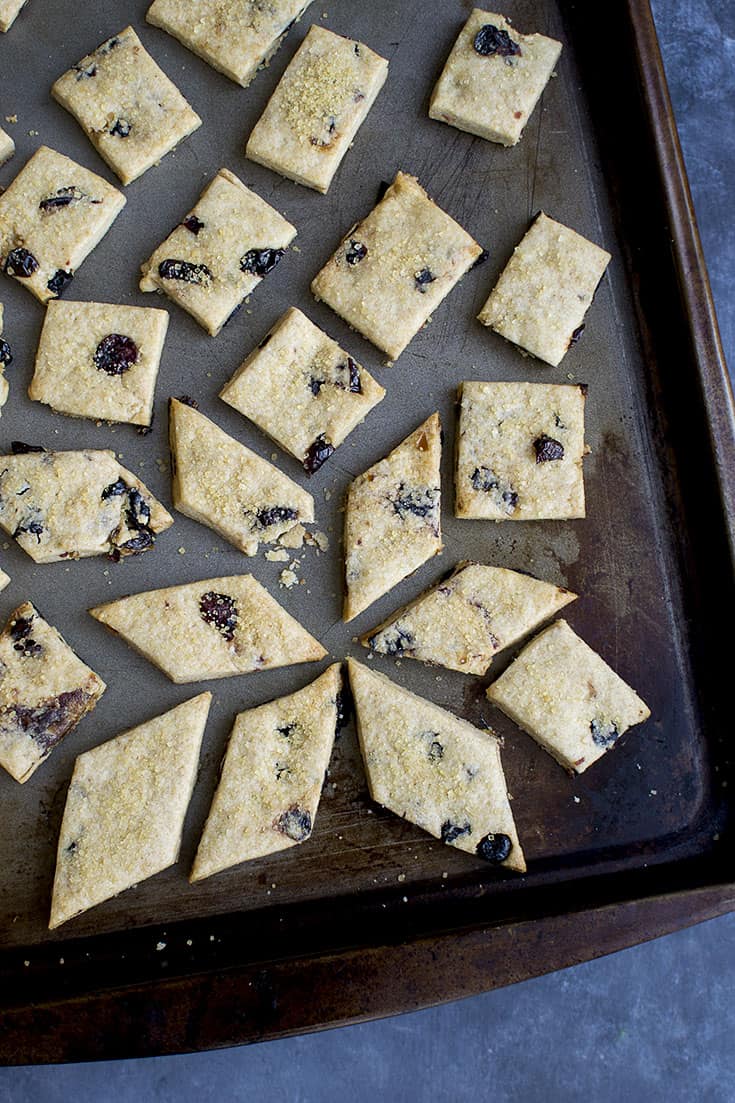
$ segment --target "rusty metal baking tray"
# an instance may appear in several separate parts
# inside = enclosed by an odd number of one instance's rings
[[[13,582],[0,597],[1,616],[30,597],[110,685],[101,703],[24,787],[0,776],[0,1059],[8,1062],[72,1060],[192,1050],[272,1037],[414,1008],[497,986],[633,943],[733,907],[730,671],[715,625],[732,624],[735,461],[732,400],[648,2],[510,0],[504,9],[520,29],[546,30],[566,43],[558,69],[517,148],[505,150],[427,119],[428,94],[471,4],[462,0],[316,1],[270,64],[244,92],[143,20],[148,0],[99,0],[85,4],[32,0],[0,44],[0,106],[20,149],[0,175],[3,185],[44,141],[114,180],[74,122],[48,95],[53,78],[105,38],[133,21],[146,45],[204,118],[202,128],[127,190],[128,205],[105,240],[81,268],[68,297],[151,304],[137,289],[137,269],[221,166],[226,164],[297,224],[299,246],[216,340],[174,307],[159,381],[153,434],[63,418],[25,398],[43,310],[18,284],[2,280],[7,336],[15,350],[10,399],[0,422],[0,446],[15,438],[60,447],[111,447],[168,503],[166,403],[169,394],[191,393],[221,426],[267,457],[274,446],[216,397],[219,388],[288,305],[299,305],[368,367],[389,390],[385,401],[309,483],[332,549],[303,558],[305,584],[290,592],[277,589],[278,564],[248,559],[182,515],[152,553],[116,565],[100,559],[35,567],[15,545],[0,554]],[[75,755],[185,698],[198,688],[174,686],[87,616],[84,608],[130,591],[251,569],[338,657],[362,652],[352,639],[465,557],[530,570],[583,595],[567,612],[572,625],[648,700],[653,718],[580,779],[571,779],[534,743],[484,701],[486,680],[375,658],[375,667],[476,723],[490,722],[505,739],[504,762],[529,866],[527,876],[501,876],[370,804],[351,725],[338,740],[314,835],[306,845],[188,887],[186,876],[234,712],[305,684],[318,669],[300,667],[218,682],[179,865],[49,934],[46,927],[56,836]],[[467,378],[589,383],[586,521],[505,525],[457,522],[450,516],[455,384]],[[309,280],[399,167],[417,175],[433,197],[489,249],[489,262],[469,274],[393,368],[308,292]],[[341,622],[340,507],[349,479],[383,454],[436,408],[445,422],[445,551],[349,627]],[[325,198],[245,160],[244,141],[311,20],[363,40],[391,59],[390,78]],[[529,360],[473,320],[514,245],[539,208],[608,247],[615,255],[579,341],[556,370]],[[306,482],[295,461],[279,454],[282,469]]]

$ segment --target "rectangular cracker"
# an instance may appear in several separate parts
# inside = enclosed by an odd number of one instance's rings
[[[558,365],[570,347],[581,335],[585,314],[591,304],[596,289],[611,259],[611,254],[567,227],[541,212],[517,247],[478,316],[479,321],[532,355],[554,366]]]
[[[67,415],[147,426],[151,424],[155,385],[169,319],[168,312],[158,309],[110,304],[52,301],[48,306],[36,355],[34,375],[28,390],[29,397]]]
[[[516,144],[552,73],[562,49],[561,43],[541,34],[524,35],[519,33],[504,16],[475,8],[472,12],[457,39],[431,97],[429,116],[487,140],[509,146]]]
[[[247,87],[259,69],[265,65],[276,52],[292,24],[300,18],[312,0],[246,0],[154,0],[146,15],[146,20],[178,39],[183,45],[241,86]]]
[[[432,201],[414,177],[400,171],[384,196],[370,214],[348,233],[333,256],[313,280],[311,287],[316,299],[324,301],[350,325],[393,359],[397,358],[446,296],[482,254],[483,250],[464,229]]]
[[[222,168],[205,189],[194,207],[142,267],[141,291],[161,290],[193,317],[214,337],[246,298],[279,262],[298,231],[282,215],[247,187],[229,170]]]
[[[98,152],[125,184],[129,184],[158,162],[182,140],[201,125],[201,120],[175,86],[144,48],[134,29],[128,26],[81,60],[57,80],[52,87],[53,97],[75,117]]]
[[[337,35],[325,28],[312,25],[281,79],[251,134],[246,147],[247,157],[307,187],[326,193],[339,166],[372,106],[387,77],[388,61],[361,43]]]
[[[566,519],[586,516],[582,464],[586,449],[584,438],[584,411],[587,389],[585,385],[485,382],[468,381],[459,387],[460,409],[456,442],[455,513],[459,518],[481,518],[499,521]]]

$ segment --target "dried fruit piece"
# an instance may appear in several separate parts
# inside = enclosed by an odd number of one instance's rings
[[[451,844],[464,835],[471,834],[472,828],[470,823],[466,820],[462,825],[453,823],[449,820],[445,820],[441,827],[441,841],[447,844]]]
[[[477,846],[477,854],[488,862],[495,864],[499,864],[507,860],[512,850],[512,842],[508,835],[501,833],[489,833],[481,839]]]
[[[34,274],[39,268],[39,264],[37,260],[30,251],[22,247],[16,247],[7,255],[4,267],[4,271],[9,275],[19,278],[28,278]]]
[[[335,451],[334,447],[322,434],[315,440],[309,448],[303,461],[303,465],[308,474],[313,475]]]
[[[610,748],[621,735],[613,721],[607,721],[600,718],[594,718],[590,724],[590,729],[593,741],[595,745],[606,750]]]
[[[438,489],[433,487],[408,487],[401,482],[395,495],[388,495],[395,512],[404,520],[410,515],[423,518],[438,515],[440,493]]]
[[[474,490],[480,491],[490,494],[498,506],[508,513],[512,513],[518,504],[518,494],[508,485],[501,487],[498,477],[492,470],[484,466],[480,466],[474,470],[471,476],[471,483]]]
[[[124,494],[128,488],[126,483],[122,478],[118,478],[115,482],[104,488],[101,495],[101,499],[104,500]]]
[[[490,56],[497,55],[502,57],[521,56],[522,52],[520,45],[509,37],[508,32],[491,24],[484,24],[474,37],[473,46],[476,52],[483,56]]]
[[[59,297],[63,291],[74,278],[74,273],[63,269],[58,269],[47,282],[47,288],[51,291],[54,296]]]
[[[209,286],[213,278],[210,270],[204,263],[195,263],[184,260],[169,259],[161,262],[158,267],[159,276],[163,279],[171,279],[203,286]]]
[[[345,255],[345,259],[349,265],[354,266],[364,259],[368,254],[368,249],[366,245],[354,239],[350,239]]]
[[[122,138],[126,138],[130,135],[133,125],[124,119],[118,118],[110,128],[109,133],[114,136]]]
[[[297,843],[304,841],[311,834],[312,826],[311,816],[309,812],[294,805],[278,816],[274,823],[274,828]]]
[[[93,357],[97,369],[102,371],[109,375],[114,376],[122,375],[136,364],[140,357],[140,351],[134,340],[128,336],[116,333],[112,333],[103,338],[94,352]]]
[[[200,614],[205,621],[213,626],[228,641],[233,640],[238,620],[238,614],[235,602],[231,596],[213,591],[208,591],[201,596],[199,603]]]
[[[262,528],[268,528],[275,524],[291,520],[297,520],[299,516],[298,510],[292,507],[280,506],[275,506],[271,507],[265,507],[256,511],[255,515],[258,525]]]
[[[533,443],[537,464],[553,461],[563,460],[564,456],[564,447],[559,441],[545,434],[541,434]]]
[[[0,338],[0,366],[5,367],[9,366],[13,360],[12,352],[10,346],[6,340]]]
[[[47,213],[54,212],[67,207],[88,197],[82,190],[75,186],[60,187],[54,194],[43,199],[39,203],[39,209]]]
[[[196,236],[197,236],[205,224],[194,214],[191,214],[183,220],[182,225],[188,230]]]
[[[425,294],[427,285],[428,285],[436,281],[436,277],[429,268],[425,267],[414,274],[414,280],[416,288],[420,293]]]
[[[240,267],[242,271],[250,273],[262,278],[271,272],[279,262],[285,253],[285,248],[266,248],[264,249],[253,249],[244,254],[240,261]]]

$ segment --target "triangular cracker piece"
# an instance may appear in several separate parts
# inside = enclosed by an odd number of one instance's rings
[[[434,413],[388,455],[352,482],[347,495],[344,544],[345,548],[346,590],[344,618],[348,622],[441,550],[440,488],[441,430],[439,415]]]
[[[128,596],[92,609],[90,613],[166,674],[174,683],[186,683],[223,677],[322,659],[327,652],[250,574],[215,578]]]
[[[532,631],[577,596],[570,591],[514,570],[462,561],[451,575],[401,609],[372,632],[361,637],[361,643],[372,650],[395,657],[407,657],[466,673],[483,675],[491,664],[493,656]]]
[[[197,775],[200,748],[212,694],[205,692],[77,757],[66,801],[59,841],[49,928],[53,928],[174,864],[178,858],[184,819]]]
[[[349,658],[350,681],[355,703],[358,734],[372,799],[446,843],[500,865],[523,872],[526,867],[510,807],[497,739],[490,732],[483,732],[441,708],[399,686],[382,675]]]
[[[329,667],[320,677],[300,691],[241,713],[236,717],[216,790],[189,880],[197,881],[234,865],[290,847],[306,840],[312,831],[334,740],[338,718],[341,673],[339,663]]]
[[[25,782],[60,742],[96,704],[106,688],[105,684],[72,650],[56,629],[45,621],[30,602],[25,602],[12,613],[0,636],[0,763],[19,783]]]
[[[13,454],[0,456],[0,525],[37,562],[44,563],[107,554],[116,559],[148,550],[155,544],[155,535],[173,524],[173,518],[137,477],[120,465],[112,451],[95,450],[48,452],[39,447],[13,441]]]
[[[176,509],[219,533],[248,556],[256,555],[260,543],[271,543],[299,524],[314,521],[314,504],[312,496],[268,462],[227,434],[214,423],[186,402],[172,398],[170,405],[170,437],[173,467],[173,499]]]

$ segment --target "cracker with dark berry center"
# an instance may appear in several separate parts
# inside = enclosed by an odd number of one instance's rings
[[[204,693],[78,756],[67,795],[58,846],[49,926],[51,930],[173,865],[178,859],[184,820],[197,776],[200,748],[211,701],[211,693]]]
[[[400,171],[381,200],[368,216],[348,233],[333,256],[312,282],[312,291],[318,300],[323,300],[350,325],[393,359],[397,358],[447,295],[480,257],[483,250],[463,228],[431,200],[415,178]]]
[[[151,424],[155,385],[168,324],[168,314],[165,310],[99,303],[58,302],[48,304],[36,357],[34,374],[28,391],[29,397],[67,415],[147,426]]]
[[[584,319],[598,285],[611,259],[610,253],[542,212],[537,217],[517,247],[478,316],[479,321],[527,352],[553,366],[558,365],[572,344],[577,341],[584,327]]]
[[[480,857],[496,865],[524,873],[526,865],[512,815],[497,740],[492,733],[478,729],[422,697],[412,693],[380,674],[349,658],[349,676],[354,699],[359,741],[372,799],[447,844]]]
[[[305,842],[313,831],[325,777],[335,737],[341,684],[340,664],[334,664],[304,689],[237,715],[221,769],[220,777],[189,878],[193,883],[228,868]]]
[[[90,614],[160,669],[174,682],[179,684],[218,678],[318,660],[327,655],[324,649],[250,574],[210,579],[127,596],[89,610]]]
[[[344,544],[346,580],[344,620],[351,620],[442,549],[440,507],[441,428],[438,414],[433,414],[389,454],[353,481],[348,490],[345,517]]]
[[[432,94],[429,110],[430,117],[491,141],[507,146],[515,145],[551,76],[562,49],[561,42],[540,34],[520,34],[503,15],[474,9],[459,35]]]
[[[457,517],[493,519],[497,521],[518,520],[566,519],[586,516],[582,462],[587,450],[584,441],[584,409],[587,389],[584,385],[474,382],[461,383],[457,447],[455,512]]]
[[[312,25],[280,81],[249,138],[246,149],[247,157],[307,187],[326,193],[339,166],[382,88],[388,73],[388,62],[362,43],[342,37],[323,27]]]
[[[105,683],[84,663],[79,659],[57,630],[46,622],[30,602],[25,602],[14,611],[0,634],[0,764],[17,782],[24,783],[60,743],[94,707],[106,688]]]
[[[290,308],[242,365],[220,393],[222,399],[256,424],[282,447],[301,462],[308,473],[313,474],[384,396],[385,391],[362,366],[355,361],[298,309]]]
[[[451,575],[423,594],[361,639],[362,644],[374,651],[397,658],[411,658],[465,673],[484,675],[496,654],[531,632],[577,596],[568,590],[514,570],[475,563],[459,563]]]
[[[646,720],[651,711],[632,689],[561,619],[552,624],[531,641],[501,676],[487,689],[487,697],[513,720],[568,770],[581,773],[606,753],[629,728]]]
[[[198,411],[184,402],[172,398],[170,406],[170,434],[173,470],[173,501],[176,509],[195,520],[212,528],[248,556],[256,555],[260,543],[272,543],[296,527],[314,521],[314,504],[312,496],[275,467],[230,436]]]
[[[125,197],[101,177],[48,147],[42,146],[34,154],[0,197],[0,267],[6,274],[15,278],[43,302],[59,297],[83,261],[104,236],[126,203]]]
[[[265,65],[277,50],[291,26],[307,10],[310,0],[232,0],[154,0],[146,15],[147,21],[175,37],[187,48],[240,85],[247,87],[259,69]]]
[[[175,86],[144,48],[134,29],[128,26],[82,59],[56,81],[52,88],[53,97],[75,117],[100,155],[110,166],[124,184],[129,184],[158,162],[181,141],[201,125],[201,120]]]
[[[210,335],[215,336],[246,298],[279,263],[297,231],[281,214],[248,188],[229,170],[221,169],[201,195],[194,208],[142,266],[141,291],[164,291],[175,303],[191,314]]]

